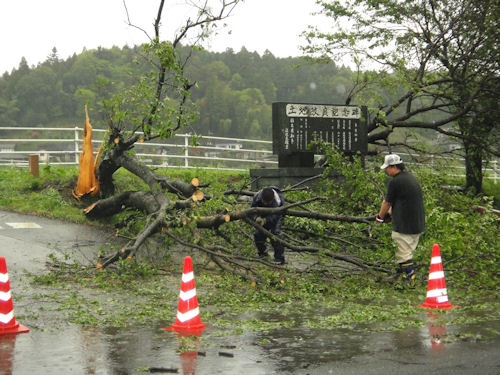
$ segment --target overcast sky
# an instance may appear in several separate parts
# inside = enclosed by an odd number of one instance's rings
[[[57,48],[59,57],[65,59],[74,53],[80,53],[83,48],[92,49],[100,46],[104,47],[134,45],[147,41],[147,38],[143,32],[127,25],[127,17],[122,0],[0,0],[0,74],[18,67],[23,55],[30,66],[45,61],[53,47]],[[250,51],[257,51],[260,55],[267,49],[278,57],[299,56],[300,52],[298,48],[301,42],[299,35],[309,25],[319,21],[318,17],[311,16],[312,11],[318,10],[314,0],[246,0],[236,7],[232,15],[226,22],[228,26],[212,38],[210,45],[206,46],[211,51],[223,51],[230,47],[237,52],[244,46]],[[153,30],[152,26],[157,12],[158,0],[126,0],[131,22],[152,34]],[[187,0],[167,0],[163,15],[163,24],[172,26],[161,31],[164,38],[171,40],[181,21],[186,19],[187,11],[184,5]]]

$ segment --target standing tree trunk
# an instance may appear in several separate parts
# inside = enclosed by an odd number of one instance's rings
[[[477,126],[472,126],[471,122],[478,120],[475,118],[465,117],[459,120],[459,128],[462,135],[465,154],[465,168],[466,180],[465,189],[476,194],[482,192],[482,165],[483,153],[480,146],[477,142],[478,136],[477,131],[479,127]]]
[[[482,185],[483,175],[482,168],[483,152],[480,146],[471,142],[467,141],[464,142],[465,154],[465,159],[466,183],[465,188],[467,191],[471,191],[477,194],[482,192]]]

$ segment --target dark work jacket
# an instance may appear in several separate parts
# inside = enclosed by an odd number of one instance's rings
[[[273,208],[280,207],[284,205],[284,198],[282,193],[279,188],[275,186],[271,186],[275,194],[274,200],[270,206],[266,206],[262,204],[261,195],[262,197],[262,190],[259,191],[254,195],[251,207],[258,207]],[[279,221],[283,214],[274,214],[266,216],[265,215],[266,223],[265,227],[269,228],[273,228],[277,225]]]
[[[410,172],[402,171],[389,180],[387,194],[385,200],[391,204],[392,208],[392,215],[393,231],[405,234],[417,234],[425,232],[425,216],[422,191],[417,180]]]

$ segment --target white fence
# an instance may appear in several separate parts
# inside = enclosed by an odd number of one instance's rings
[[[206,136],[199,136],[191,134],[177,134],[165,142],[136,142],[134,149],[136,154],[144,164],[155,167],[221,169],[240,171],[245,171],[252,167],[271,167],[277,165],[277,159],[272,153],[272,141]],[[82,148],[83,128],[0,127],[0,165],[28,166],[29,155],[38,154],[40,163],[58,165],[77,165]],[[93,146],[96,154],[106,130],[93,129]]]
[[[464,178],[465,176],[465,159],[457,156],[446,156],[429,154],[427,155],[423,155],[415,153],[406,153],[397,151],[397,154],[400,155],[407,165],[431,167],[435,168],[439,172],[451,177]],[[495,185],[500,178],[500,173],[498,160],[489,161],[483,161],[483,179],[493,180]]]
[[[242,171],[258,167],[277,167],[277,158],[272,153],[272,141],[206,136],[199,136],[191,134],[177,134],[165,142],[152,142],[136,143],[134,150],[145,164],[154,167],[220,169]],[[28,166],[29,155],[38,154],[40,163],[58,165],[77,165],[82,147],[83,128],[0,127],[0,165]],[[434,167],[453,177],[465,177],[464,158],[400,153],[407,164],[418,166],[422,165]],[[498,159],[485,164],[483,172],[485,179],[493,180],[495,185],[500,178],[500,172],[498,168]],[[96,152],[106,131],[101,129],[93,129],[93,141],[94,149]]]

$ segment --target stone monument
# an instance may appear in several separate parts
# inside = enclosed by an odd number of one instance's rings
[[[278,168],[251,169],[252,189],[257,190],[265,186],[274,185],[282,188],[288,185],[293,185],[299,182],[322,173],[324,168],[315,168],[314,163],[315,150],[308,147],[313,140],[321,140],[332,145],[345,154],[349,155],[360,154],[364,155],[367,151],[367,108],[356,106],[347,105],[276,102],[272,104],[272,121],[273,153],[278,155]]]

